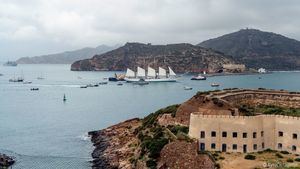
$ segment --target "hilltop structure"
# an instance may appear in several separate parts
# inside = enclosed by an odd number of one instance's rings
[[[190,114],[189,127],[189,137],[196,138],[199,142],[199,149],[202,150],[229,152],[241,152],[245,153],[261,151],[267,149],[282,151],[287,151],[291,153],[300,153],[300,129],[300,118],[298,117],[278,115],[270,115],[256,114],[252,116],[240,116],[244,114],[238,110],[238,105],[271,105],[289,108],[300,108],[300,94],[283,91],[263,90],[229,90],[227,91],[216,92],[206,96],[206,101],[212,100],[219,107],[224,107],[224,110],[212,111],[208,112],[202,109],[204,111],[194,112]],[[225,111],[229,106],[231,111],[228,111],[226,115]]]

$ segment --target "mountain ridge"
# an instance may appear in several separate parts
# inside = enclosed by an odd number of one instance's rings
[[[300,70],[300,42],[294,39],[289,38],[282,35],[271,32],[267,32],[256,29],[242,29],[239,31],[231,33],[215,38],[204,41],[197,45],[200,46],[213,49],[224,53],[227,55],[231,55],[235,60],[246,64],[247,67],[256,68],[264,67],[270,70]]]
[[[88,47],[83,48],[76,50],[66,51],[64,52],[37,56],[29,57],[25,57],[19,58],[16,62],[20,64],[70,64],[78,60],[89,58],[97,54],[101,54],[114,49],[118,47],[117,45],[114,46],[100,45],[94,48],[90,47]]]

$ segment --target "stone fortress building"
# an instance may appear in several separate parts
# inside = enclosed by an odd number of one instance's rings
[[[231,90],[218,92],[214,92],[206,96],[206,100],[215,100],[216,103],[222,107],[231,107],[230,114],[222,113],[221,114],[217,113],[223,110],[218,110],[216,114],[208,114],[207,112],[203,111],[191,113],[189,123],[189,136],[198,140],[200,150],[231,152],[243,152],[241,153],[255,152],[269,149],[281,151],[287,151],[293,153],[300,153],[300,117],[285,116],[279,115],[262,115],[262,114],[254,116],[241,116],[236,106],[243,104],[250,104],[255,105],[259,104],[270,105],[293,108],[300,108],[300,94],[296,92],[292,92],[269,90],[238,90]]]

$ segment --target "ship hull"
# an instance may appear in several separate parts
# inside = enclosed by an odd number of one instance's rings
[[[145,82],[174,82],[178,81],[174,78],[162,78],[158,79],[144,79]],[[125,81],[128,82],[139,82],[140,80],[140,78],[125,78]]]

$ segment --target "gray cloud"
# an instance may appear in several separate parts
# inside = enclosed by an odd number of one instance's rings
[[[160,44],[186,42],[195,44],[207,39],[211,38],[247,27],[260,29],[279,33],[300,40],[300,21],[298,18],[300,15],[300,1],[296,0],[193,0],[78,0],[53,0],[49,1],[45,0],[0,0],[0,60],[15,59],[22,56],[28,56],[51,53],[67,50],[75,49],[88,46],[96,46],[102,44],[114,45],[131,41]]]

